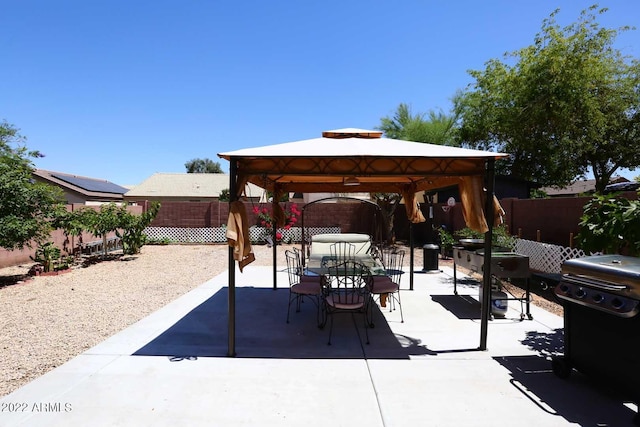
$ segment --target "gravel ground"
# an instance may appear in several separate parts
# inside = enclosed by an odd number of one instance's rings
[[[180,245],[158,246],[143,246],[141,254],[135,256],[119,257],[91,264],[87,267],[77,267],[68,273],[52,276],[38,276],[22,282],[32,264],[0,269],[0,327],[2,331],[0,338],[0,397],[7,394],[78,355],[226,270],[228,263],[228,247],[224,245]],[[252,265],[272,265],[272,249],[266,246],[254,246],[256,260]],[[543,298],[533,295],[533,303],[557,313],[558,305],[551,305]],[[284,254],[287,245],[278,248],[278,265],[286,265]],[[418,247],[414,252],[415,266],[422,265],[422,250]],[[452,265],[452,260],[441,260],[441,265]]]

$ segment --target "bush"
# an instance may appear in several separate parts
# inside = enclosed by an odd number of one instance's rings
[[[580,229],[576,239],[578,246],[587,253],[599,252],[610,253],[627,253],[632,256],[640,256],[640,200],[633,201],[625,198],[608,195],[596,195],[584,206],[582,215],[579,223]]]
[[[131,255],[139,253],[143,245],[147,243],[147,237],[143,230],[151,223],[158,213],[160,206],[160,202],[153,202],[150,207],[149,210],[139,215],[135,215],[128,212],[125,207],[122,207],[118,214],[120,221],[120,230],[116,230],[116,235],[122,239],[124,254]]]
[[[42,270],[41,271],[46,273],[54,271],[63,270],[70,268],[73,262],[73,257],[62,257],[60,248],[56,247],[53,242],[48,242],[41,245],[36,249],[35,256],[30,258],[35,262],[42,266]]]

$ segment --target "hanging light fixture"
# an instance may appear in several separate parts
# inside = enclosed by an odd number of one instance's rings
[[[360,181],[354,176],[350,176],[343,179],[343,185],[346,186],[356,186],[360,185]]]

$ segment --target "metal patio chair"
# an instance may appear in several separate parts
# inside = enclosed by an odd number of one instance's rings
[[[290,250],[286,250],[285,255],[287,263],[287,270],[289,281],[289,298],[288,303],[287,318],[286,322],[289,323],[290,315],[290,310],[291,304],[295,302],[296,312],[300,311],[302,303],[305,297],[312,300],[316,306],[317,314],[317,323],[320,328],[324,323],[321,314],[321,308],[322,304],[321,299],[323,292],[322,288],[323,280],[322,276],[307,276],[303,274],[303,268],[300,261],[299,253]]]
[[[366,339],[366,343],[369,344],[368,328],[370,323],[369,316],[371,297],[369,290],[372,284],[372,276],[369,268],[362,264],[353,260],[345,260],[328,266],[328,275],[331,280],[331,289],[328,291],[323,300],[325,313],[330,322],[330,328],[328,345],[331,345],[334,319],[335,315],[344,313],[351,314],[362,314],[364,323]]]
[[[386,299],[389,306],[389,311],[395,310],[396,302],[400,310],[401,322],[404,323],[400,294],[400,286],[402,275],[404,274],[403,267],[405,252],[396,248],[385,248],[382,252],[382,262],[385,269],[386,275],[378,275],[372,276],[372,285],[370,291],[373,297],[379,301],[383,307]]]

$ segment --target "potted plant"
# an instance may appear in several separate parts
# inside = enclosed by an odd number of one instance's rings
[[[456,240],[451,233],[448,232],[444,226],[437,229],[439,238],[441,251],[441,255],[443,259],[447,259],[452,256],[453,246],[456,242]]]

